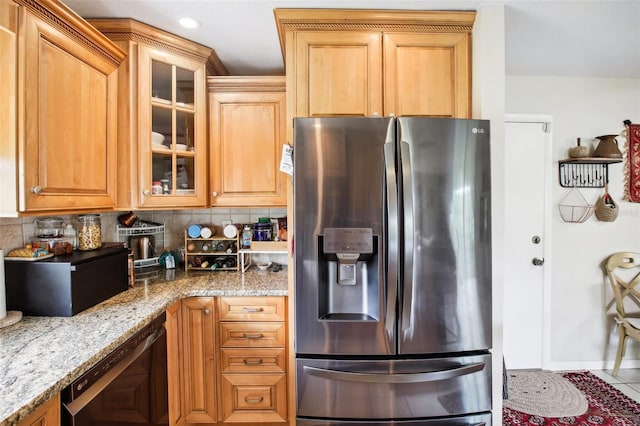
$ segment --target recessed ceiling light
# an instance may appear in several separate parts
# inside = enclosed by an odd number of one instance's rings
[[[183,27],[191,29],[199,27],[199,22],[192,18],[188,17],[184,17],[179,19],[179,22]]]

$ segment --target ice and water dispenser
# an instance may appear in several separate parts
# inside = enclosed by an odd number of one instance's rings
[[[319,320],[340,321],[377,321],[379,317],[380,278],[379,274],[378,239],[371,228],[325,228],[323,235],[318,235],[319,313]]]

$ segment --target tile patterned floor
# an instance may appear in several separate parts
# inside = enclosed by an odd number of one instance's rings
[[[620,369],[617,377],[612,376],[612,370],[593,370],[590,372],[631,398],[640,403],[640,369]]]

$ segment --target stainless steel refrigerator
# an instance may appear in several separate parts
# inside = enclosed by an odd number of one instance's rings
[[[491,219],[489,121],[483,120],[402,117],[398,118],[298,118],[294,120],[294,230],[296,387],[297,425],[476,425],[491,424]]]

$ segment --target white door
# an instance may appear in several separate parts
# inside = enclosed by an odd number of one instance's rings
[[[545,295],[549,293],[544,285],[548,282],[545,271],[549,271],[550,205],[548,198],[551,170],[550,150],[551,146],[550,116],[507,115],[505,122],[505,254],[503,334],[504,359],[508,369],[543,368],[546,348],[545,339],[548,335]]]

